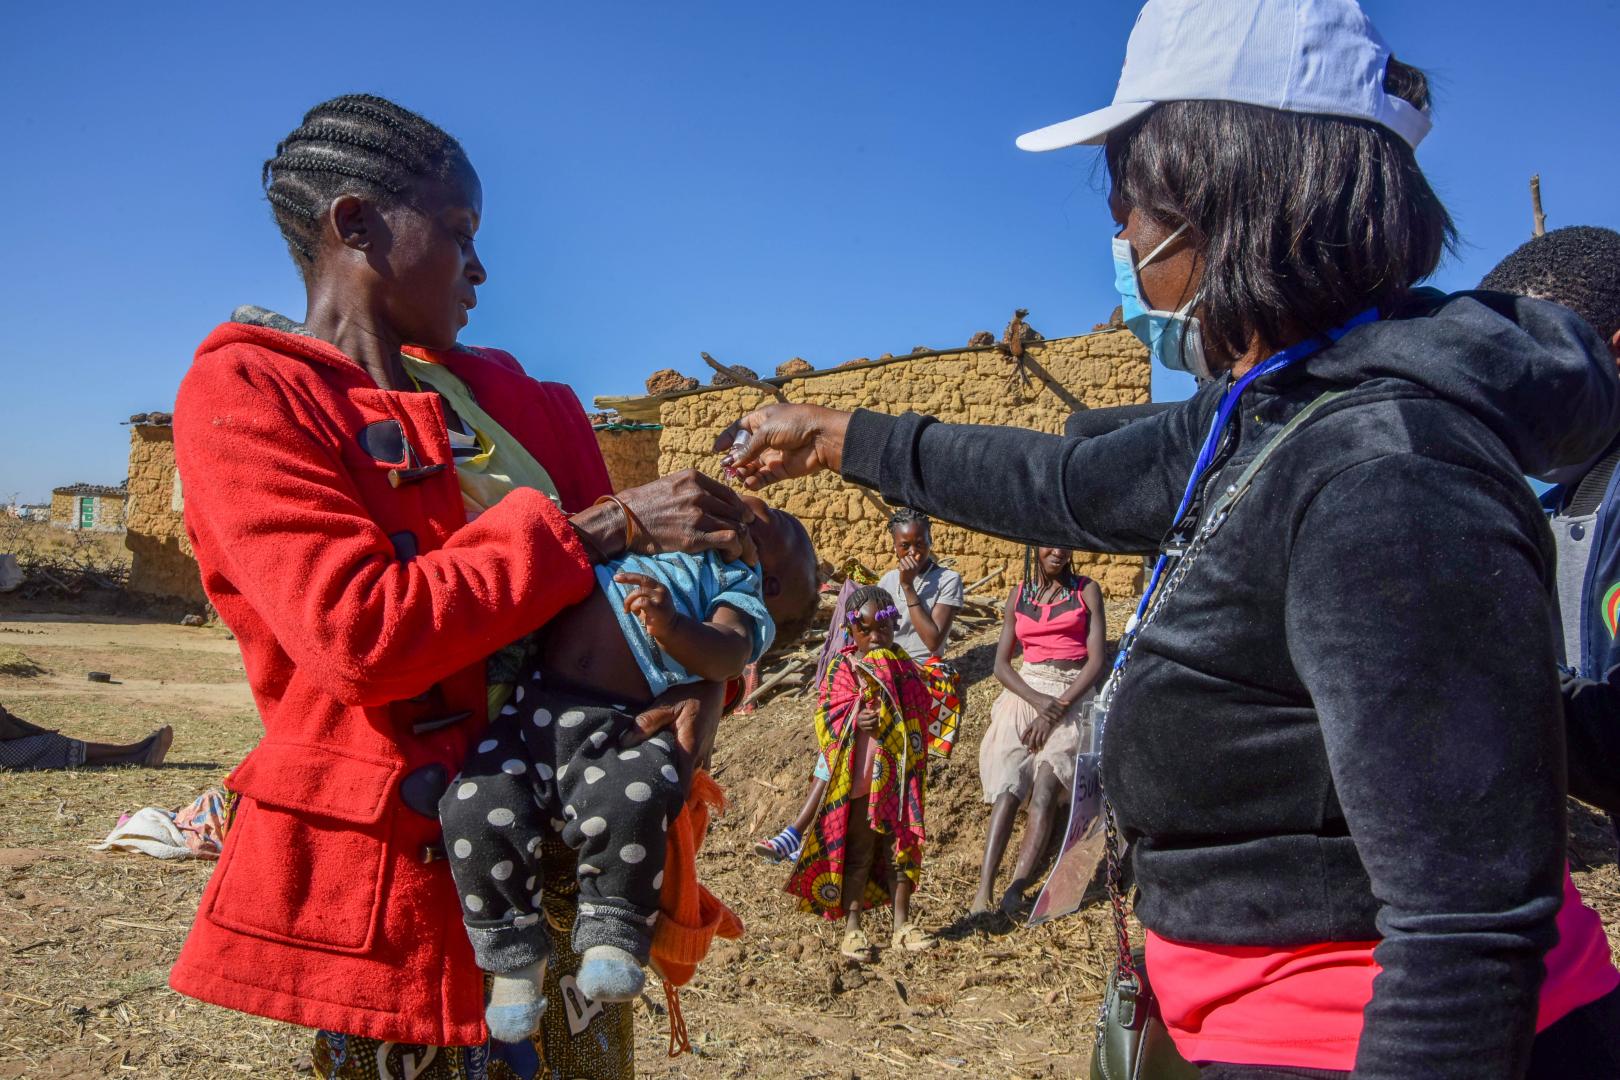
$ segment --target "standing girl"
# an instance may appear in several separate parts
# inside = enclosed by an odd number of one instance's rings
[[[1020,806],[1028,805],[1028,819],[1011,881],[1002,901],[1003,910],[1014,910],[1028,887],[1053,825],[1067,805],[1074,779],[1077,752],[1090,749],[1091,732],[1079,715],[1104,669],[1106,627],[1100,586],[1073,570],[1071,548],[1042,546],[1026,557],[1026,578],[1008,597],[993,673],[1005,688],[992,707],[991,720],[980,749],[980,775],[985,801],[993,807],[978,891],[970,909],[975,915],[989,910],[996,876]],[[1011,663],[1015,649],[1022,649],[1024,662],[1017,670]]]
[[[924,839],[924,793],[926,758],[921,723],[930,710],[927,688],[917,665],[893,645],[898,613],[893,600],[883,589],[868,585],[851,593],[845,609],[854,644],[834,659],[820,688],[816,727],[822,754],[816,770],[826,794],[807,834],[786,891],[801,898],[801,908],[847,923],[840,950],[846,958],[869,962],[873,947],[860,925],[863,910],[894,900],[893,947],[914,951],[932,947],[935,939],[910,922],[910,899],[919,880]]]

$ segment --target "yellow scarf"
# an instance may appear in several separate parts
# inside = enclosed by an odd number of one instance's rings
[[[560,506],[560,496],[549,474],[527,449],[479,407],[468,387],[444,366],[401,353],[405,369],[420,391],[424,383],[444,397],[464,422],[472,427],[480,452],[473,457],[456,462],[457,475],[469,519],[497,504],[503,496],[519,486],[539,490]],[[488,717],[493,721],[512,696],[517,673],[532,654],[532,634],[495,652],[486,663]]]
[[[470,511],[481,512],[490,508],[514,488],[525,487],[540,490],[560,506],[560,495],[549,474],[527,449],[481,409],[465,384],[444,366],[402,354],[405,369],[419,388],[425,384],[443,396],[459,416],[473,429],[480,451],[476,456],[456,462],[456,467],[463,498]]]

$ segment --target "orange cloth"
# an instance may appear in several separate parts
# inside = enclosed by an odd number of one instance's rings
[[[651,947],[651,963],[665,985],[671,1023],[671,1058],[690,1049],[676,989],[690,981],[716,936],[733,940],[741,937],[744,929],[741,919],[697,880],[696,856],[706,834],[712,812],[724,812],[724,792],[706,771],[696,772],[685,806],[669,826],[659,916],[655,925]]]
[[[687,984],[716,936],[735,940],[743,935],[743,925],[739,917],[697,880],[696,855],[705,837],[712,811],[724,811],[724,793],[706,771],[697,771],[685,806],[670,825],[658,920],[655,925],[650,957],[661,979],[676,987]]]

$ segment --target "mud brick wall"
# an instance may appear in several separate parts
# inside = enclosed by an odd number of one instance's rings
[[[173,429],[167,425],[132,425],[128,486],[130,503],[124,544],[133,553],[128,588],[131,592],[161,597],[172,597],[200,605],[206,603],[197,564],[185,531],[182,513],[182,492],[178,484],[173,445]]]
[[[915,410],[952,422],[1014,426],[1060,433],[1069,410],[1039,378],[1020,386],[1010,383],[1011,361],[989,348],[826,370],[784,383],[789,399],[844,409],[862,407],[893,413]],[[806,522],[822,559],[838,564],[852,556],[880,572],[894,562],[884,523],[890,510],[879,499],[832,476],[823,475],[774,487],[767,496]],[[1113,331],[1030,344],[1029,353],[1072,393],[1093,408],[1150,401],[1150,366],[1145,349],[1127,331]],[[709,450],[714,435],[732,420],[770,400],[759,390],[736,386],[662,400],[658,471],[665,474],[692,466],[718,475],[718,463]],[[1001,567],[1006,575],[992,589],[1002,593],[1022,574],[1022,546],[951,526],[934,526],[936,555],[948,559],[969,584]],[[1141,593],[1142,558],[1083,554],[1076,559],[1081,571],[1097,580],[1112,604],[1124,604]]]
[[[596,438],[607,466],[614,492],[618,492],[650,482],[658,477],[659,430],[655,425],[629,429],[616,425],[596,428]]]

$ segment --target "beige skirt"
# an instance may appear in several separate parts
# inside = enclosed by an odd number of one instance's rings
[[[1022,742],[1022,737],[1037,715],[1036,708],[1005,688],[992,706],[990,724],[980,748],[980,777],[986,803],[993,804],[1006,794],[1016,795],[1021,803],[1029,798],[1039,766],[1048,765],[1065,788],[1073,787],[1076,754],[1082,747],[1089,749],[1091,735],[1089,723],[1082,723],[1088,705],[1095,695],[1095,686],[1079,699],[1054,729],[1039,752],[1032,755]],[[1066,690],[1085,663],[1077,661],[1025,662],[1019,672],[1030,688],[1055,697]]]

